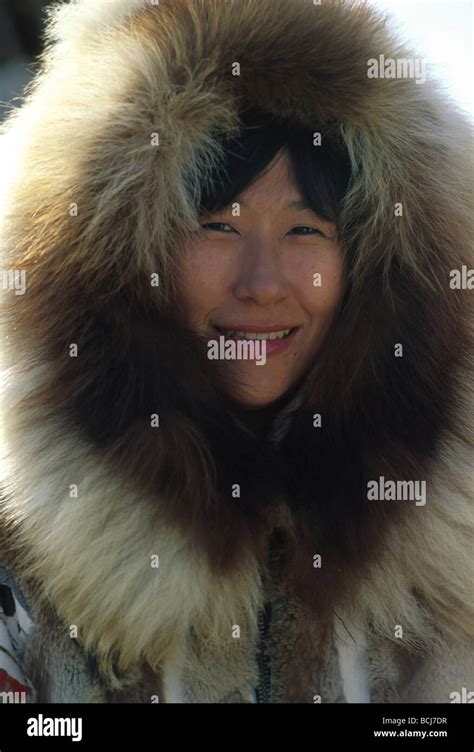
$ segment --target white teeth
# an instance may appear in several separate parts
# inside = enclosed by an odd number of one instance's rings
[[[272,340],[281,339],[287,336],[292,332],[291,328],[275,332],[263,333],[247,332],[241,331],[221,330],[225,336],[241,339],[252,340]]]

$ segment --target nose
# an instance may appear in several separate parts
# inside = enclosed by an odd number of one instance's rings
[[[240,301],[252,301],[261,305],[274,304],[286,298],[288,294],[288,286],[284,274],[282,273],[277,244],[268,239],[260,238],[248,241],[243,252],[237,280],[234,287],[234,294]]]

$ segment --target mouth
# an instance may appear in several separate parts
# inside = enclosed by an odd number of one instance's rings
[[[283,340],[287,339],[293,335],[299,327],[286,326],[257,326],[248,325],[239,327],[233,326],[226,327],[218,326],[214,327],[220,335],[228,339],[243,340],[263,340],[268,341]]]

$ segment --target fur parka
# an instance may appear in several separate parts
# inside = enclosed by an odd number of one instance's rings
[[[432,77],[392,76],[386,61],[414,60],[417,54],[398,39],[381,14],[362,3],[301,0],[81,0],[52,7],[40,68],[22,103],[3,126],[0,222],[3,257],[2,420],[2,494],[0,506],[0,558],[4,612],[29,611],[28,638],[19,650],[24,680],[36,700],[46,702],[452,702],[474,689],[472,345],[472,157],[469,122]],[[200,191],[221,156],[219,137],[236,132],[240,109],[252,105],[301,127],[337,135],[349,155],[353,177],[341,209],[341,234],[348,280],[344,304],[314,367],[275,418],[265,441],[228,414],[195,340],[172,321],[173,282],[182,242],[196,229]],[[426,485],[424,501],[408,494],[417,483]],[[315,412],[323,416],[320,429],[312,425]],[[232,485],[240,484],[241,498],[232,498]],[[376,481],[378,499],[367,492]]]

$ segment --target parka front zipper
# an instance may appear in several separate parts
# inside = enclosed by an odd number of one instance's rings
[[[259,614],[258,618],[259,640],[257,651],[257,662],[259,677],[257,686],[254,690],[255,703],[269,703],[271,695],[271,670],[270,657],[266,651],[266,641],[268,636],[272,615],[272,606],[270,602],[264,605]]]

